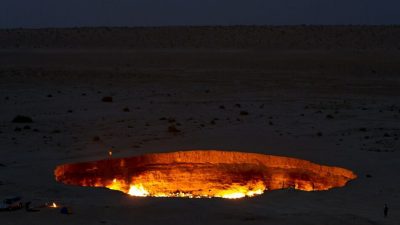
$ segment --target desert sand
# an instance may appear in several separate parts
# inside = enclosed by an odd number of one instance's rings
[[[353,26],[331,27],[298,26],[294,27],[182,27],[160,28],[84,28],[31,30],[25,29],[0,30],[0,198],[19,196],[33,204],[52,202],[72,208],[72,215],[60,214],[59,209],[43,208],[38,212],[14,211],[0,213],[0,224],[237,224],[398,224],[400,220],[400,51],[400,26],[373,27]],[[272,191],[253,198],[235,199],[141,198],[102,188],[68,186],[55,181],[53,173],[56,165],[108,158],[111,149],[115,158],[152,153],[196,149],[215,149],[261,153],[301,158],[320,164],[348,168],[359,176],[345,187],[319,192],[306,192],[291,190]],[[32,118],[32,123],[12,123],[17,114]],[[383,208],[386,202],[390,214],[384,219]],[[112,101],[103,101],[103,97],[112,97]]]

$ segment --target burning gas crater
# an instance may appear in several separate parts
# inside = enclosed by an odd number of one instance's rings
[[[172,197],[208,198],[212,197],[233,198],[251,197],[272,190],[291,188],[304,191],[320,191],[343,186],[349,181],[357,177],[352,171],[343,168],[320,165],[304,160],[292,158],[251,153],[220,151],[197,151],[184,151],[168,153],[150,154],[128,158],[108,159],[97,161],[60,165],[55,170],[56,180],[65,184],[94,187],[105,187],[109,189],[121,191],[133,196]]]

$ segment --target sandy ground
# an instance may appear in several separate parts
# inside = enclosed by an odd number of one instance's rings
[[[39,212],[29,213],[23,210],[11,212],[0,212],[0,224],[252,224],[399,224],[400,218],[400,140],[400,50],[392,44],[375,49],[375,35],[371,35],[371,49],[362,47],[297,49],[286,48],[271,50],[238,48],[204,49],[181,48],[145,49],[79,48],[65,49],[57,47],[40,48],[7,46],[0,50],[0,197],[18,195],[35,204],[52,201],[72,207],[73,215],[61,215],[58,209],[43,209]],[[54,181],[53,170],[57,164],[106,158],[111,147],[116,158],[146,153],[196,149],[215,149],[244,151],[296,157],[328,165],[345,167],[357,173],[359,178],[345,187],[324,192],[304,192],[287,190],[268,192],[261,196],[236,200],[207,199],[139,198],[104,189],[67,186]],[[19,124],[11,122],[16,115],[25,115],[34,119],[32,124]],[[182,131],[176,135],[167,131],[172,124]],[[382,217],[385,202],[389,207],[389,218]],[[113,102],[102,102],[103,96],[113,96]],[[1,38],[10,38],[3,32]],[[245,110],[249,115],[240,115]]]

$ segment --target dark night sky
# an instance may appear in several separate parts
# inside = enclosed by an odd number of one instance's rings
[[[152,26],[175,25],[270,25],[297,24],[400,24],[400,0],[0,0],[0,28],[21,27],[55,27],[88,26]]]

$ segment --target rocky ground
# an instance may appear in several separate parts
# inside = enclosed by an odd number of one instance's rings
[[[35,204],[53,201],[74,210],[72,215],[59,214],[59,209],[44,208],[39,212],[31,213],[24,210],[0,213],[1,224],[128,224],[245,224],[396,224],[400,219],[399,141],[400,133],[400,53],[397,27],[357,27],[359,36],[351,36],[348,27],[332,36],[332,29],[317,27],[317,36],[306,36],[311,47],[303,48],[305,30],[295,26],[284,31],[295,34],[289,42],[300,43],[276,48],[258,48],[241,28],[237,32],[244,35],[251,44],[213,47],[175,46],[168,48],[158,46],[142,48],[137,47],[123,48],[124,39],[116,40],[118,47],[96,44],[74,44],[70,47],[54,44],[42,34],[39,39],[36,30],[4,30],[0,32],[0,39],[9,41],[0,50],[0,188],[0,198],[18,195]],[[54,181],[53,170],[59,164],[106,158],[111,149],[115,158],[154,152],[165,152],[190,149],[214,149],[256,152],[302,158],[321,164],[344,167],[356,172],[359,178],[345,187],[325,192],[273,191],[258,197],[235,200],[214,199],[135,198],[111,190],[67,186]],[[253,40],[279,40],[282,30],[270,28],[268,32],[261,29],[262,36]],[[102,29],[58,31],[71,32],[79,43],[84,43],[78,35],[87,32],[103,33]],[[363,37],[361,41],[353,40],[355,44],[341,45],[342,36]],[[203,29],[205,42],[210,43],[215,33]],[[204,40],[182,29],[175,30],[195,39]],[[383,207],[387,202],[390,216],[383,218]],[[15,45],[15,40],[30,40],[23,44]],[[231,43],[237,43],[241,36],[237,35]],[[57,36],[57,32],[50,31],[49,37]],[[166,41],[148,34],[154,40]],[[16,118],[19,114],[28,118]]]

